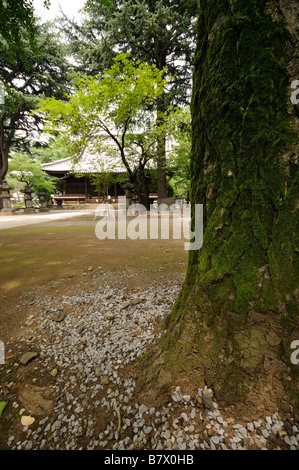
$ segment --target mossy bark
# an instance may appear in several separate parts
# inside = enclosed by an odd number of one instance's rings
[[[291,342],[299,339],[298,318],[298,154],[299,105],[291,104],[291,82],[299,77],[298,41],[299,7],[296,0],[283,1],[247,0],[200,0],[201,8],[197,24],[198,36],[193,85],[192,115],[193,127],[193,143],[191,197],[192,204],[204,204],[204,238],[201,250],[190,252],[188,269],[182,293],[166,322],[167,332],[152,358],[152,378],[163,383],[163,375],[171,385],[171,374],[186,372],[194,383],[202,381],[212,387],[225,404],[241,402],[295,404],[298,391],[298,366],[291,363]]]

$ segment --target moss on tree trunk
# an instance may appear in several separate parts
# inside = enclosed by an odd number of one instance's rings
[[[193,86],[192,114],[193,128],[193,141],[191,202],[204,205],[204,240],[201,250],[190,252],[188,269],[182,293],[166,322],[167,332],[151,359],[147,380],[170,386],[175,373],[186,373],[193,384],[207,383],[225,403],[278,403],[285,406],[296,403],[298,390],[298,366],[290,363],[292,340],[299,340],[298,317],[298,154],[299,105],[291,104],[291,82],[299,77],[298,42],[298,19],[299,9],[297,1],[234,0],[202,0],[197,26],[198,38]]]

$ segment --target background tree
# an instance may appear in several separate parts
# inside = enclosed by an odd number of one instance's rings
[[[68,65],[65,58],[63,48],[53,36],[49,25],[39,26],[36,42],[38,53],[32,51],[30,44],[25,32],[23,36],[23,45],[26,49],[26,66],[18,55],[16,61],[11,61],[9,48],[0,55],[0,80],[4,83],[5,91],[5,103],[0,110],[0,185],[5,177],[8,167],[9,154],[12,147],[16,150],[24,150],[33,145],[34,140],[40,144],[40,134],[43,128],[40,116],[36,115],[32,116],[31,111],[37,107],[39,100],[42,96],[56,96],[61,98],[69,88],[68,75]]]
[[[38,29],[36,19],[34,13],[34,0],[0,0],[0,52],[9,53],[10,61],[15,62],[21,59],[27,66],[27,55],[28,49],[27,40],[29,41],[31,49],[37,53],[36,37],[38,33]],[[98,0],[98,3],[102,4],[105,8],[111,8],[114,4],[109,0]],[[52,0],[44,0],[44,7],[49,8]],[[26,33],[27,38],[24,42],[24,30]]]
[[[74,160],[78,160],[86,151],[95,156],[103,151],[110,156],[118,156],[129,176],[130,181],[134,186],[140,203],[149,206],[144,189],[143,180],[144,171],[150,157],[143,147],[140,135],[150,135],[150,126],[152,114],[149,110],[158,97],[163,91],[165,85],[164,70],[160,71],[154,67],[138,61],[135,63],[129,59],[127,55],[121,54],[110,69],[94,78],[93,77],[77,78],[75,85],[76,91],[68,97],[68,101],[59,101],[53,97],[40,101],[39,112],[48,123],[48,129],[52,132],[59,132],[66,140],[72,144]],[[135,152],[131,152],[134,145]]]
[[[291,103],[291,83],[299,77],[298,44],[298,23],[299,5],[297,1],[280,2],[261,0],[232,1],[220,0],[213,2],[202,0],[197,28],[198,34],[192,106],[192,129],[191,192],[192,208],[196,202],[204,206],[204,236],[202,249],[189,253],[188,269],[184,287],[174,309],[166,321],[167,333],[158,347],[144,378],[148,385],[147,390],[152,393],[150,387],[154,381],[158,390],[172,385],[174,372],[180,374],[197,386],[206,384],[215,390],[217,402],[249,410],[250,404],[257,410],[265,405],[270,409],[286,410],[293,404],[298,411],[298,366],[291,363],[291,343],[299,337],[298,322],[298,106]]]
[[[27,185],[32,189],[33,189],[36,194],[41,191],[45,191],[48,195],[48,200],[50,200],[51,196],[55,191],[56,187],[55,183],[57,178],[51,178],[43,171],[40,163],[34,160],[28,155],[15,152],[9,160],[9,169],[7,175],[7,182],[14,187],[15,190],[20,191]]]
[[[109,172],[102,172],[99,174],[90,174],[88,175],[90,183],[94,188],[98,195],[98,197],[104,196],[108,196],[108,191],[113,185],[117,180],[116,176]],[[86,174],[76,174],[75,176],[79,178],[86,178]]]
[[[101,6],[97,0],[89,0],[87,4],[87,20],[81,25],[75,25],[69,21],[63,22],[63,32],[68,33],[72,51],[76,56],[82,70],[88,73],[96,74],[101,70],[109,68],[113,59],[119,52],[130,53],[133,59],[138,59],[156,67],[161,71],[165,69],[171,79],[164,91],[157,99],[157,124],[163,129],[164,117],[170,104],[176,105],[184,103],[190,99],[189,95],[195,42],[195,34],[193,25],[197,12],[197,0],[180,1],[168,0],[115,0],[109,9]],[[157,150],[158,193],[161,198],[166,198],[166,182],[165,137],[161,131],[158,135]]]
[[[44,145],[37,145],[31,148],[30,149],[30,153],[31,157],[41,163],[46,163],[72,157],[72,152],[71,145],[63,139],[59,136],[53,136],[44,143]]]
[[[178,197],[185,197],[189,203],[190,184],[191,178],[191,115],[189,106],[184,108],[179,108],[169,114],[165,122],[165,131],[170,144],[170,148],[167,154],[167,166],[171,169],[172,176],[168,184],[173,188],[174,195]]]
[[[24,40],[24,31],[26,31],[27,39],[29,42],[32,49],[35,49],[36,43],[35,41],[37,32],[36,20],[34,16],[33,4],[32,0],[1,0],[0,5],[0,51],[6,54],[9,53],[10,61],[15,62],[21,59],[25,65],[27,62],[27,54],[26,50],[28,47]],[[45,0],[44,4],[47,6],[49,2]]]

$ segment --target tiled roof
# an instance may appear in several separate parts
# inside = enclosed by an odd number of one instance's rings
[[[121,173],[125,173],[125,168],[117,158],[117,160],[110,157],[105,157],[100,159],[97,157],[88,156],[84,156],[75,164],[72,157],[63,159],[48,163],[42,165],[43,170],[47,172],[60,173],[80,173],[84,174],[97,173],[108,172]]]

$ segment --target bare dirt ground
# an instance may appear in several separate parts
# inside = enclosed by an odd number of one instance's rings
[[[9,343],[11,352],[6,351],[5,366],[0,366],[0,386],[4,387],[4,396],[0,397],[1,401],[13,396],[17,397],[20,390],[32,382],[33,367],[28,366],[25,374],[18,375],[11,364],[18,363],[27,317],[34,316],[35,320],[30,326],[34,336],[34,324],[40,314],[39,307],[34,305],[36,298],[45,295],[59,300],[65,295],[89,292],[105,285],[135,291],[157,284],[163,285],[170,282],[180,285],[183,281],[187,263],[187,253],[184,249],[184,239],[180,240],[99,240],[95,234],[96,221],[92,211],[90,214],[63,220],[58,220],[0,230],[0,339],[5,345]],[[2,415],[2,431],[0,431],[0,448],[6,448],[7,437],[16,424],[12,418],[12,409],[5,409],[6,421]],[[50,375],[48,383],[43,380],[43,387],[47,387],[54,380]],[[14,383],[13,388],[8,387],[10,382]]]
[[[56,297],[81,291],[87,291],[99,285],[107,285],[132,288],[141,288],[150,284],[181,280],[186,270],[187,262],[187,253],[184,249],[185,240],[129,240],[99,240],[95,234],[96,221],[92,213],[68,219],[8,229],[0,230],[0,286],[1,304],[0,309],[1,337],[5,338],[17,333],[20,322],[27,313],[18,307],[20,296],[33,297],[45,290]]]

